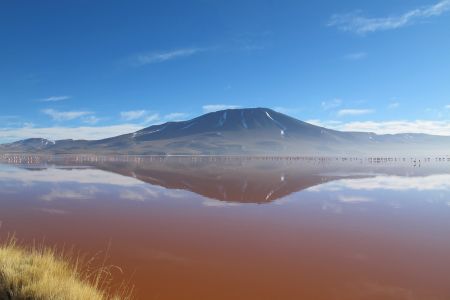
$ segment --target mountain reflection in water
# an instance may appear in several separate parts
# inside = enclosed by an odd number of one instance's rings
[[[4,156],[0,157],[0,207],[1,237],[14,231],[20,239],[30,242],[44,238],[49,245],[74,245],[83,252],[96,253],[111,244],[111,263],[122,267],[136,285],[138,299],[446,299],[450,296],[450,163],[446,157],[432,158],[363,159],[357,158],[283,158],[92,156]]]

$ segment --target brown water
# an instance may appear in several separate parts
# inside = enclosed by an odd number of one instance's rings
[[[110,263],[123,267],[125,278],[130,278],[135,285],[137,299],[258,299],[450,299],[450,163],[446,159],[381,161],[329,159],[257,159],[175,158],[169,159],[130,157],[52,157],[44,159],[9,160],[9,164],[0,165],[0,236],[13,231],[23,241],[43,240],[46,245],[74,246],[83,253],[95,254],[109,247]]]

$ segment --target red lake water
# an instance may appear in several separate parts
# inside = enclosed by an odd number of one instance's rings
[[[123,271],[116,280],[129,280],[134,284],[136,299],[176,299],[256,299],[450,299],[450,163],[447,158],[394,158],[390,159],[346,158],[186,158],[65,156],[61,157],[3,157],[0,167],[0,236],[5,237],[12,232],[24,243],[40,241],[46,245],[59,248],[72,246],[82,253],[94,255],[108,251],[108,263],[119,266]]]

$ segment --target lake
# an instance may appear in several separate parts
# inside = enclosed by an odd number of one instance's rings
[[[49,246],[74,247],[83,254],[94,255],[108,250],[108,262],[123,268],[123,274],[117,277],[128,279],[135,285],[137,299],[246,299],[450,299],[450,159],[446,157],[351,158],[275,157],[197,157],[109,156],[80,155],[54,156],[1,155],[0,160],[0,236],[15,233],[18,239],[27,243],[39,241]]]

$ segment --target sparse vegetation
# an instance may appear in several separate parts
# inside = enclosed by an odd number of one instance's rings
[[[119,294],[114,295],[111,291],[111,267],[102,266],[90,271],[88,267],[90,261],[84,264],[80,258],[74,258],[54,250],[42,247],[19,247],[14,239],[8,239],[8,241],[0,246],[0,299],[9,299],[20,300],[24,299],[35,300],[83,300],[88,299],[92,300],[115,299],[130,299],[131,291],[122,285],[119,289]]]

